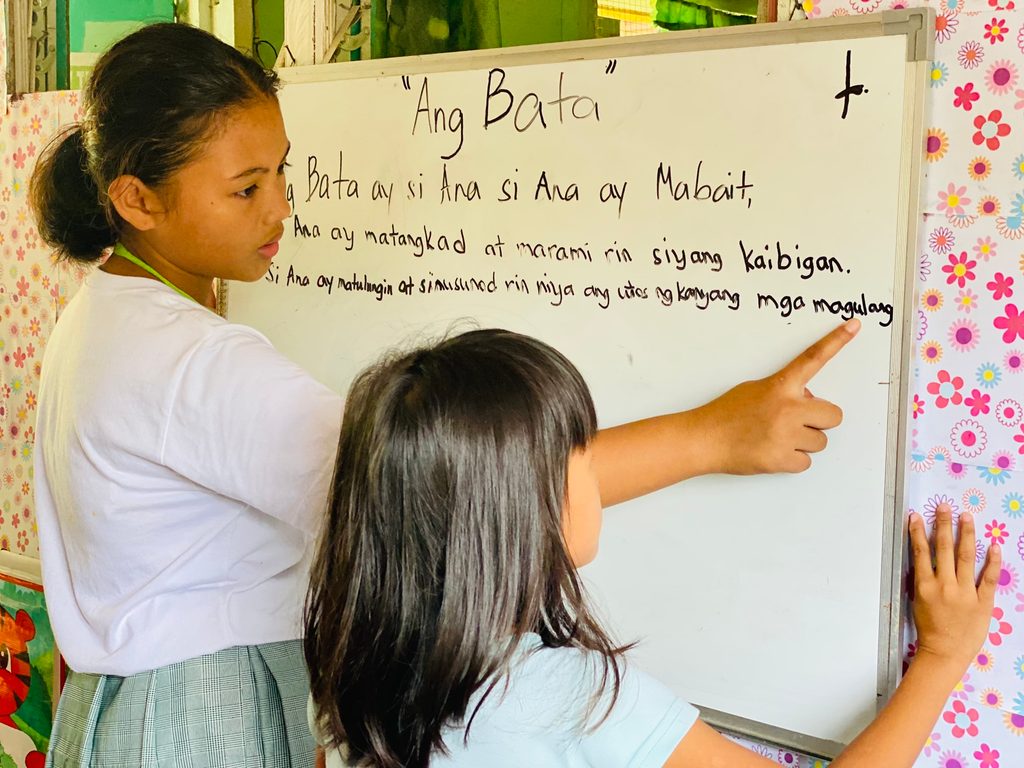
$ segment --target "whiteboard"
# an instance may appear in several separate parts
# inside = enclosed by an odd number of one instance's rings
[[[841,403],[847,417],[811,470],[798,476],[700,478],[608,511],[598,560],[582,572],[618,639],[641,641],[634,660],[725,727],[827,756],[868,723],[897,676],[903,444],[910,255],[917,218],[922,96],[930,37],[926,11],[904,11],[840,22],[786,25],[285,70],[281,101],[292,146],[288,179],[294,214],[271,272],[259,283],[229,285],[226,316],[262,330],[277,347],[339,392],[386,347],[441,334],[459,319],[531,333],[565,351],[589,381],[603,426],[700,405],[741,380],[766,376],[852,313],[863,320],[863,332],[813,382],[814,393]]]

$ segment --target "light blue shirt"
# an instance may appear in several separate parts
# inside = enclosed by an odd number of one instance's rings
[[[575,649],[541,648],[539,637],[528,635],[512,663],[506,685],[498,684],[484,702],[471,725],[467,744],[464,726],[446,729],[445,739],[450,755],[434,755],[430,765],[435,768],[660,768],[697,719],[697,711],[658,682],[630,665],[622,664],[623,674],[618,698],[608,717],[603,720],[611,694],[610,684],[588,717],[587,710],[600,681],[602,668],[600,655]],[[338,751],[328,751],[328,768],[353,768]],[[479,698],[472,698],[468,712],[472,712]]]

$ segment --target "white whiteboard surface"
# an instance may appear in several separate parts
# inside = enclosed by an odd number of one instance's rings
[[[740,718],[750,733],[826,754],[850,740],[874,715],[877,697],[895,676],[898,581],[900,468],[908,250],[913,248],[924,63],[907,61],[921,40],[880,30],[927,28],[921,11],[887,14],[870,31],[863,21],[654,37],[286,71],[281,101],[292,146],[289,175],[296,212],[267,280],[229,286],[227,317],[263,330],[278,348],[339,391],[386,347],[441,332],[460,317],[526,332],[556,345],[577,364],[591,386],[603,426],[696,406],[742,380],[766,376],[849,315],[814,307],[814,299],[869,304],[861,335],[811,383],[815,394],[839,402],[847,417],[811,470],[799,476],[705,477],[607,511],[600,558],[583,571],[618,638],[642,640],[634,659],[695,704]],[[807,305],[785,316],[757,295],[802,296]],[[569,197],[574,184],[579,200],[535,199],[542,174]],[[657,261],[666,247],[687,251],[686,267]],[[480,199],[454,200],[455,184],[477,183]],[[814,274],[798,265],[796,257],[813,257]],[[807,200],[830,199],[809,217]],[[839,99],[836,94],[858,84],[864,92]],[[507,104],[513,98],[510,114],[484,128]],[[608,184],[626,190],[620,207]],[[515,187],[519,199],[498,201]],[[781,270],[779,252],[794,258]]]

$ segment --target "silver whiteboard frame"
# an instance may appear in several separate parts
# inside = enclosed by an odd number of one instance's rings
[[[879,710],[891,696],[901,678],[906,576],[905,559],[907,534],[906,497],[907,418],[910,393],[910,354],[914,317],[918,231],[921,221],[925,97],[927,70],[934,53],[934,11],[929,8],[914,8],[859,16],[637,36],[410,57],[284,68],[278,70],[284,84],[424,74],[487,67],[498,61],[507,66],[763,46],[899,35],[906,36],[906,73],[898,216],[907,224],[898,234],[894,272],[894,321],[888,381],[877,383],[889,387],[882,538],[876,706]],[[697,705],[705,721],[723,731],[828,759],[836,757],[845,745]],[[225,280],[218,284],[218,311],[226,317],[231,293]]]

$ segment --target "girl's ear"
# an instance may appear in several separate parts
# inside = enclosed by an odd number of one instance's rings
[[[108,195],[116,211],[123,220],[137,230],[144,231],[152,229],[160,223],[167,211],[158,193],[135,176],[124,175],[116,178],[109,186]]]

